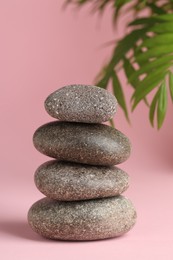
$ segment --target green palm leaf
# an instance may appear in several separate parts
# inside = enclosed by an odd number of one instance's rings
[[[97,80],[96,85],[97,85],[103,88],[106,88],[110,78],[111,78],[112,72],[113,74],[115,68],[119,63],[121,61],[124,59],[124,55],[133,48],[134,48],[136,41],[138,41],[146,33],[147,29],[145,28],[142,30],[136,30],[131,33],[124,38],[123,40],[119,41],[113,52],[113,54],[112,58],[108,64],[109,65],[105,66],[101,73],[97,76]]]
[[[127,78],[128,79],[130,79],[131,76],[135,74],[136,71],[133,66],[130,62],[129,59],[128,60],[125,56],[123,59],[124,70]],[[136,89],[139,83],[139,79],[136,77],[134,77],[131,82],[129,81],[132,85],[133,88]]]
[[[159,46],[172,44],[173,42],[173,34],[169,33],[163,33],[165,34],[160,34],[153,37],[147,39],[143,41],[142,45],[138,46],[141,48],[142,47],[153,48],[159,45]]]
[[[146,62],[140,69],[134,71],[134,73],[133,73],[128,77],[129,81],[129,82],[133,84],[133,83],[137,77],[137,80],[139,76],[143,74],[147,74],[151,72],[153,71],[151,70],[156,70],[163,65],[163,66],[169,64],[169,66],[171,66],[173,62],[173,55],[169,55],[171,56],[164,56],[160,58],[150,62]]]
[[[172,33],[173,31],[173,21],[171,22],[162,23],[154,25],[151,29],[152,32],[157,33]]]
[[[67,0],[68,2],[76,4],[80,6],[90,3],[94,10],[102,14],[108,5],[112,6],[114,23],[117,24],[117,19],[123,10],[123,7],[129,3],[129,8],[126,10],[132,10],[137,13],[146,8],[150,8],[150,13],[147,17],[135,18],[133,20],[128,26],[130,32],[117,42],[115,42],[115,46],[112,52],[111,58],[98,75],[96,85],[106,89],[111,81],[114,94],[117,98],[120,105],[124,112],[126,118],[129,120],[129,117],[123,89],[122,79],[117,76],[119,70],[123,70],[127,79],[127,82],[130,83],[134,90],[132,97],[132,109],[134,110],[140,101],[144,100],[146,103],[146,98],[149,93],[155,89],[156,89],[156,93],[150,105],[149,112],[149,118],[152,125],[154,124],[154,119],[157,110],[157,125],[159,129],[162,125],[166,114],[167,102],[167,87],[169,87],[169,92],[173,102],[173,75],[171,71],[173,64],[173,1],[166,0],[162,3],[161,1],[139,0],[134,1],[126,0]],[[169,72],[169,81],[165,80],[165,79]]]
[[[124,38],[123,40],[119,41],[117,45],[114,50],[112,59],[111,59],[110,63],[113,67],[119,63],[124,58],[125,54],[133,48],[135,47],[135,43],[143,37],[147,31],[147,28],[142,28],[144,29],[138,29],[133,31]]]
[[[158,101],[160,88],[156,93],[152,101],[149,112],[149,117],[151,125],[154,127],[154,117],[156,109],[156,108]]]
[[[164,55],[171,54],[173,53],[173,44],[169,44],[171,45],[162,45],[157,47],[153,47],[153,48],[148,50],[148,51],[143,52],[143,53],[138,55],[137,57],[136,55],[136,61],[139,62],[139,61],[142,62],[148,62],[149,59],[162,56]]]
[[[114,15],[115,18],[119,16],[118,15],[123,6],[132,1],[130,0],[123,0],[125,1],[119,0],[115,0],[117,1],[114,1],[115,14]]]
[[[165,118],[167,107],[167,92],[166,85],[165,81],[164,81],[161,86],[160,88],[158,101],[157,114],[157,121],[158,129],[160,129],[162,125]]]
[[[169,71],[169,83],[170,95],[173,103],[173,76],[172,72]]]
[[[173,18],[172,14],[164,14],[160,15],[154,16],[142,18],[137,19],[130,23],[129,22],[129,26],[144,25],[151,25],[157,23],[169,23],[173,22]]]
[[[119,82],[118,76],[114,73],[113,72],[112,77],[113,91],[115,96],[116,96],[118,102],[120,106],[123,110],[127,120],[129,121],[128,111],[127,108],[124,95],[121,85],[120,80]]]
[[[130,79],[131,76],[131,75],[135,74],[136,71],[133,66],[130,62],[125,56],[123,60],[124,62],[124,69],[127,79]],[[139,83],[140,82],[138,78],[136,77],[137,78],[132,78],[134,79],[130,82],[130,80],[128,81],[132,84],[131,85],[135,90],[138,87]],[[146,98],[144,98],[144,101],[147,106],[149,106],[148,102]]]
[[[158,6],[154,3],[150,2],[152,3],[148,3],[147,1],[147,6],[150,7],[153,12],[154,13],[159,15],[164,14],[166,14],[166,11],[162,8]]]
[[[167,73],[167,71],[166,69],[170,66],[165,66],[167,67],[163,67],[146,76],[146,78],[142,81],[140,83],[138,87],[135,91],[132,97],[133,103],[132,109],[134,110],[139,102],[149,93],[156,87],[159,85],[159,84],[164,78]]]

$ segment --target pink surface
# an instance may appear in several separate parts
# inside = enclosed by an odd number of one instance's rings
[[[70,259],[78,260],[93,259],[131,259],[164,260],[173,259],[173,238],[172,234],[173,228],[173,207],[172,203],[173,193],[173,139],[172,108],[170,103],[168,114],[163,128],[158,132],[150,127],[148,121],[148,111],[142,103],[132,116],[132,127],[127,124],[120,108],[115,119],[117,127],[130,138],[133,146],[133,152],[131,158],[125,163],[120,166],[128,172],[131,177],[131,185],[126,194],[135,204],[138,214],[138,221],[133,230],[121,238],[95,242],[69,242],[49,241],[32,232],[28,226],[26,220],[27,212],[32,203],[44,196],[36,190],[33,179],[33,173],[40,164],[48,159],[33,148],[32,141],[32,136],[35,129],[42,124],[52,120],[44,111],[43,102],[48,94],[61,86],[72,83],[82,83],[91,84],[94,77],[110,53],[111,48],[102,48],[101,45],[107,41],[115,38],[111,25],[110,14],[108,10],[101,21],[95,16],[89,16],[87,9],[78,13],[72,7],[63,12],[62,7],[63,1],[53,0],[49,1],[43,0],[0,0],[0,70],[1,74],[0,81],[0,116],[1,120],[0,135],[1,152],[0,175],[0,259],[6,260],[14,259],[50,259],[54,257],[65,260]],[[130,87],[125,87],[129,100],[131,92]]]

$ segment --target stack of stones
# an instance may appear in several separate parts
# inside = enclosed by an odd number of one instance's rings
[[[114,96],[105,90],[95,86],[77,85],[70,85],[57,90],[48,97],[45,102],[45,107],[49,115],[59,120],[41,126],[35,133],[33,139],[34,144],[37,150],[46,155],[57,159],[46,162],[37,169],[35,175],[35,183],[37,187],[46,197],[36,202],[30,209],[28,215],[28,220],[31,227],[34,231],[43,236],[51,239],[70,240],[95,240],[115,237],[124,234],[132,228],[136,220],[136,212],[131,202],[126,197],[119,195],[129,187],[129,177],[124,171],[114,166],[123,162],[129,157],[131,147],[128,138],[118,130],[107,125],[101,124],[112,118],[116,111],[117,106],[117,102]]]

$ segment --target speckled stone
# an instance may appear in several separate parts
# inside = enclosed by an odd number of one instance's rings
[[[40,166],[35,173],[35,183],[38,189],[45,195],[50,198],[63,201],[69,201],[91,199],[96,198],[109,197],[119,195],[127,189],[129,185],[129,178],[127,174],[122,170],[114,166],[110,167],[98,166],[93,166],[82,164],[73,163],[67,162],[59,162],[54,160],[45,163]]]
[[[119,131],[109,126],[101,124],[91,124],[79,123],[61,122],[56,121],[44,125],[39,128],[35,133],[33,139],[34,144],[37,150],[46,155],[63,161],[70,161],[80,163],[95,165],[112,165],[121,163],[129,157],[130,153],[130,144],[128,138],[123,134]]]
[[[115,237],[123,234],[127,232],[132,228],[135,223],[136,219],[136,212],[131,202],[126,198],[122,196],[108,198],[82,201],[64,202],[60,202],[52,199],[44,198],[36,202],[30,209],[28,215],[28,220],[31,227],[34,231],[45,237],[53,239],[66,240],[95,240]]]
[[[49,115],[62,121],[75,122],[94,123],[98,123],[105,122],[112,118],[116,111],[117,105],[117,101],[115,97],[110,93],[104,89],[95,86],[81,85],[70,85],[61,88],[49,95],[45,102],[45,108]]]

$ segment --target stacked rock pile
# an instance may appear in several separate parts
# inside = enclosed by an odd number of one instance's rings
[[[128,188],[129,182],[129,177],[124,171],[114,166],[123,162],[129,157],[131,147],[128,138],[118,130],[100,123],[105,122],[112,118],[116,111],[117,102],[114,96],[105,90],[95,86],[77,85],[70,85],[62,88],[51,94],[45,101],[45,107],[48,113],[53,117],[60,120],[48,123],[40,127],[35,133],[33,139],[34,144],[37,150],[46,155],[57,159],[46,162],[38,168],[35,174],[35,183],[37,187],[46,197],[36,202],[30,209],[28,215],[28,220],[31,227],[34,231],[47,238],[65,240],[93,240],[109,238],[118,236],[130,230],[135,223],[136,219],[136,212],[131,202],[126,197],[119,195]]]

